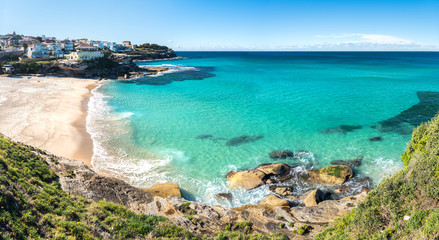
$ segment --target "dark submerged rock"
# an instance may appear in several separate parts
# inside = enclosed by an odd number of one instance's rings
[[[372,142],[377,141],[382,141],[383,140],[382,137],[378,136],[376,137],[371,138],[368,140]]]
[[[227,146],[236,146],[247,143],[253,142],[261,139],[264,138],[264,137],[260,135],[258,136],[253,136],[241,135],[243,136],[236,137],[229,140],[226,143]]]
[[[214,135],[206,134],[204,135],[200,135],[196,138],[201,139],[203,139],[212,138],[213,136]]]
[[[424,91],[416,92],[420,102],[414,105],[408,109],[389,119],[379,122],[380,125],[377,129],[382,132],[395,132],[401,134],[411,134],[414,127],[421,124],[422,122],[426,122],[435,116],[439,110],[439,92]]]
[[[294,157],[294,152],[287,150],[277,150],[270,153],[269,154],[270,158],[277,159],[284,159],[292,157]]]
[[[360,125],[340,125],[340,126],[332,128],[328,128],[321,131],[320,132],[320,133],[325,134],[329,134],[338,133],[345,134],[349,132],[352,132],[359,129],[362,129],[362,126]]]
[[[363,156],[362,156],[352,160],[337,160],[331,161],[331,164],[334,165],[340,165],[353,166],[360,166],[362,162],[363,158]]]

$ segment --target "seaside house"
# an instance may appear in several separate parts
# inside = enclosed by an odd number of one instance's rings
[[[61,43],[49,43],[45,45],[50,55],[56,58],[62,58],[64,54],[63,53],[61,45]]]
[[[29,59],[39,59],[37,60],[48,59],[49,57],[49,50],[41,43],[38,43],[28,46],[28,50],[26,54]]]
[[[0,44],[2,44],[4,46],[11,46],[18,45],[21,41],[21,39],[15,36],[1,36],[0,39]]]
[[[102,52],[98,51],[98,47],[92,46],[88,44],[82,44],[78,46],[77,46],[75,52],[71,52],[70,54],[66,55],[67,60],[75,61],[90,60],[103,57],[104,55]]]
[[[99,41],[93,41],[91,45],[97,47],[99,49],[104,49],[105,47],[103,42]]]
[[[66,52],[70,52],[74,50],[74,46],[72,41],[69,40],[65,40],[61,42],[61,49],[65,50],[63,51]]]
[[[136,46],[137,45],[133,45],[132,46],[131,41],[123,41],[122,44],[129,49],[125,49],[129,51],[131,50],[135,50]]]

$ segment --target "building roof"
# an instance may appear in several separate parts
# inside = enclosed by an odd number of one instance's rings
[[[81,50],[81,49],[84,50],[96,50],[96,52],[98,48],[94,46],[92,46],[88,44],[84,44],[86,43],[82,44],[76,47],[76,49]]]

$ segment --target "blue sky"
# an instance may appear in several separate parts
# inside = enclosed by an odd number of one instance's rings
[[[54,36],[58,38],[87,38],[95,40],[123,41],[130,40],[134,43],[152,42],[169,46],[177,50],[439,50],[439,0],[384,0],[352,1],[334,0],[329,1],[317,0],[276,0],[250,0],[246,1],[234,0],[209,1],[203,0],[141,0],[107,1],[89,0],[62,1],[48,0],[0,0],[0,35],[15,31],[20,34]]]

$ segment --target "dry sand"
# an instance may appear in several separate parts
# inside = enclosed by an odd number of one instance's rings
[[[98,86],[97,80],[81,79],[76,78],[40,77],[6,77],[0,76],[0,132],[11,139],[25,143],[48,151],[54,154],[65,157],[82,161],[91,167],[91,161],[93,153],[93,143],[91,138],[86,129],[86,121],[88,100],[91,95],[90,91],[94,88]]]

